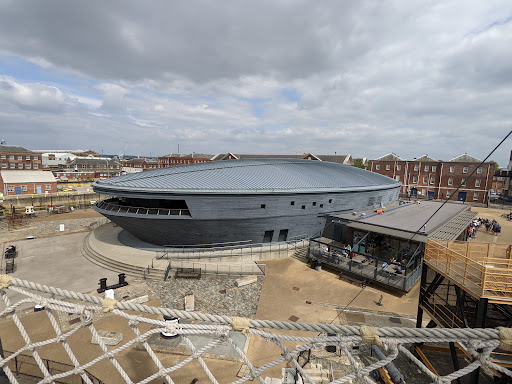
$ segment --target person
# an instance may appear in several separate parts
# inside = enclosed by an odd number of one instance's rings
[[[14,245],[10,245],[6,250],[4,254],[5,259],[6,259],[13,255],[16,251],[16,247]]]
[[[382,265],[382,270],[386,270],[389,266],[385,261]]]

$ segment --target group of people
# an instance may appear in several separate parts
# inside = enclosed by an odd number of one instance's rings
[[[399,263],[395,258],[391,258],[389,262],[390,263],[384,262],[381,267],[383,271],[385,271],[389,272],[389,268],[392,266],[394,270],[395,273],[400,274],[401,274],[406,270],[407,266],[407,259],[402,259]]]
[[[339,264],[340,260],[340,258],[348,258],[350,254],[351,250],[351,246],[347,245],[340,249],[341,250],[335,249],[332,253],[332,254],[329,253],[329,249],[327,246],[321,247],[320,248],[319,253],[320,257],[327,258],[332,258],[333,263]]]
[[[468,229],[468,238],[475,238],[477,229],[481,226],[485,226],[486,232],[491,232],[496,236],[501,233],[501,227],[499,223],[495,220],[491,220],[482,218],[478,218],[473,220]]]
[[[16,247],[13,245],[11,245],[7,247],[4,253],[4,258],[7,259],[13,256],[16,252]]]

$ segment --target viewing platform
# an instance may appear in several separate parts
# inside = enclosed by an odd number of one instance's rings
[[[458,241],[429,240],[426,244],[426,248],[424,260],[427,265],[447,278],[464,290],[476,298],[487,298],[490,302],[512,304],[512,262],[511,255],[512,245],[488,243],[474,243]]]

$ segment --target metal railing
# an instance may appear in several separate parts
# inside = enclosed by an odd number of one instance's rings
[[[306,235],[301,235],[292,237],[286,241],[271,243],[253,243],[249,241],[232,242],[200,245],[164,246],[163,250],[158,252],[154,260],[168,259],[195,260],[210,259],[215,258],[238,257],[242,258],[246,261],[255,261],[260,260],[262,254],[277,254],[285,253],[289,257],[291,252],[295,253],[299,249],[306,247],[310,238]]]
[[[123,213],[128,213],[142,215],[172,216],[191,216],[189,209],[174,209],[158,208],[138,207],[130,206],[119,204],[119,200],[115,199],[108,200],[104,200],[96,203],[96,208],[112,212]]]
[[[416,283],[420,279],[422,266],[421,262],[417,265],[409,265],[399,273],[397,264],[396,268],[392,263],[385,269],[381,268],[384,263],[388,264],[389,260],[382,259],[371,255],[358,253],[348,252],[344,255],[340,251],[344,249],[331,244],[328,246],[311,238],[309,248],[309,258],[317,261],[331,269],[338,271],[346,272],[368,281],[376,281],[382,284],[406,291],[409,291]],[[321,247],[329,246],[330,252],[321,252]],[[333,253],[336,249],[336,254]]]
[[[44,376],[33,356],[22,354],[18,354],[6,364],[14,373],[37,378],[43,378]],[[43,363],[50,374],[54,375],[72,370],[74,366],[67,364],[47,359],[42,358]],[[80,375],[72,375],[60,379],[57,381],[52,381],[58,384],[83,384],[84,382]],[[83,370],[85,374],[93,384],[105,384],[105,383],[86,370]],[[7,358],[15,353],[4,349],[4,358]]]

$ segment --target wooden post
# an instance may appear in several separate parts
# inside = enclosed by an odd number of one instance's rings
[[[482,270],[481,285],[482,285],[481,296],[483,297],[485,294],[486,275],[487,270],[484,263],[484,265],[481,266]]]

